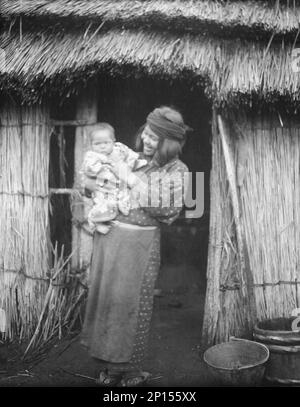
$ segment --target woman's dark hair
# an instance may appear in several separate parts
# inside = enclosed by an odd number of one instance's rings
[[[165,138],[166,139],[160,138],[159,141],[157,151],[154,158],[161,167],[180,154],[183,146],[185,142],[185,138],[181,141],[173,139]],[[173,122],[177,124],[184,124],[183,117],[179,111],[172,107],[164,106],[159,107],[161,114],[168,120]],[[143,151],[143,142],[141,136],[146,125],[145,124],[138,130],[136,140],[136,151]]]

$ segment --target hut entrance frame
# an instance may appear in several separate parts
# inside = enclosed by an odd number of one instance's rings
[[[92,128],[97,122],[98,107],[97,102],[97,95],[95,87],[87,87],[80,95],[77,99],[76,107],[75,120],[60,120],[52,119],[52,124],[54,128],[58,128],[63,141],[60,144],[59,158],[56,157],[56,164],[66,158],[63,149],[65,144],[64,133],[65,128],[72,128],[71,134],[74,139],[72,151],[73,155],[70,171],[73,177],[72,187],[67,187],[65,178],[63,184],[63,188],[50,188],[51,195],[60,195],[67,196],[70,203],[70,209],[69,213],[72,226],[69,236],[71,243],[68,250],[72,255],[71,260],[73,269],[84,271],[88,269],[90,263],[92,244],[92,237],[84,228],[85,207],[84,202],[84,198],[80,197],[77,191],[81,190],[79,170],[82,164],[84,154],[89,147],[89,139],[88,135]],[[59,173],[61,174],[65,171],[61,165]],[[64,243],[67,243],[66,238]]]
[[[82,202],[72,195],[79,186],[78,171],[81,165],[83,156],[89,145],[88,135],[93,126],[99,119],[113,124],[116,128],[117,139],[128,144],[132,149],[136,131],[142,124],[150,110],[158,105],[167,104],[175,104],[182,112],[186,121],[194,130],[188,139],[183,152],[183,160],[194,174],[198,171],[205,173],[205,210],[203,216],[198,219],[184,219],[184,210],[182,216],[171,226],[162,226],[162,266],[171,266],[165,268],[157,283],[167,289],[182,290],[190,290],[194,286],[205,285],[205,279],[207,255],[209,210],[209,177],[211,162],[211,151],[210,147],[211,135],[211,108],[200,89],[192,89],[185,83],[171,83],[150,78],[139,81],[133,79],[114,81],[107,78],[101,83],[101,87],[92,84],[80,93],[76,98],[71,116],[63,120],[59,111],[59,119],[52,116],[52,125],[61,132],[65,129],[72,128],[74,162],[70,164],[73,168],[74,178],[73,183],[67,187],[50,188],[53,196],[62,195],[67,197],[66,201],[70,201],[72,216],[72,247],[68,250],[73,252],[72,267],[83,271],[88,269],[91,255],[92,237],[86,233],[82,226],[84,211]],[[199,324],[203,315],[199,315]],[[56,164],[61,160],[56,157]]]

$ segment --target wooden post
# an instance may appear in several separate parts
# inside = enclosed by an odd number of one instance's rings
[[[89,86],[79,95],[77,104],[76,119],[79,123],[87,123],[83,125],[81,124],[76,128],[75,138],[74,169],[74,184],[73,188],[80,189],[80,170],[85,152],[86,152],[89,147],[89,133],[92,129],[93,125],[97,122],[97,96],[95,82],[90,86]],[[74,253],[71,267],[78,268],[89,267],[92,249],[92,235],[88,234],[82,224],[86,216],[88,209],[87,207],[88,201],[87,197],[82,199],[78,198],[73,198],[72,207],[73,222],[72,233],[72,250]]]
[[[212,165],[210,185],[211,189],[210,226],[209,245],[207,271],[207,286],[202,335],[202,343],[205,348],[217,343],[229,340],[230,336],[249,337],[251,333],[253,321],[255,320],[255,310],[253,306],[251,274],[244,227],[241,217],[240,192],[237,185],[236,174],[236,142],[230,134],[230,128],[224,118],[217,114],[217,110],[213,108],[212,149]]]
[[[243,236],[242,227],[240,219],[240,212],[238,195],[237,191],[236,178],[235,172],[233,155],[231,151],[230,144],[230,139],[222,117],[219,115],[217,116],[220,135],[222,143],[224,157],[227,174],[230,190],[232,202],[233,214],[235,222],[237,235],[237,241],[239,252],[240,268],[240,275],[241,291],[244,296],[245,294],[245,283],[244,279],[245,269],[245,263],[243,243]]]
[[[220,314],[219,288],[220,284],[220,271],[222,260],[222,214],[219,208],[221,201],[221,194],[219,186],[218,174],[217,137],[217,116],[214,112],[212,119],[212,166],[210,174],[210,215],[209,238],[207,268],[207,285],[205,301],[205,309],[202,330],[202,345],[206,348],[214,343]]]

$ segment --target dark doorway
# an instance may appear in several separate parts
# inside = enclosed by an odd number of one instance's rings
[[[110,122],[115,128],[117,139],[133,148],[136,132],[143,124],[148,113],[156,107],[162,105],[170,105],[179,109],[183,115],[186,122],[193,130],[189,136],[183,151],[181,158],[187,165],[194,176],[196,172],[204,172],[205,186],[204,196],[205,202],[205,208],[203,216],[198,219],[185,219],[184,214],[170,226],[162,226],[162,270],[157,286],[165,291],[188,291],[200,284],[202,288],[205,283],[205,276],[207,257],[209,218],[209,176],[211,165],[211,107],[203,93],[198,87],[194,88],[185,81],[176,80],[172,82],[151,77],[146,77],[138,79],[112,79],[105,77],[99,79],[99,101],[98,120]]]
[[[72,188],[74,180],[74,158],[75,130],[74,126],[53,126],[50,138],[50,149],[49,172],[49,188]],[[58,195],[52,194],[50,201],[50,230],[51,242],[53,246],[57,245],[59,255],[63,249],[64,256],[67,256],[72,252],[72,215],[70,205],[70,199],[69,195]],[[76,101],[73,99],[65,99],[64,102],[60,104],[57,103],[57,99],[51,101],[51,108],[50,113],[52,119],[62,121],[71,120],[75,117]]]
[[[203,172],[205,184],[204,193],[204,213],[200,218],[190,219],[185,218],[184,213],[170,226],[162,225],[162,266],[160,275],[156,286],[165,292],[180,293],[188,293],[200,286],[203,290],[206,283],[205,279],[209,228],[209,178],[211,166],[211,107],[200,87],[194,87],[185,80],[177,80],[172,82],[153,77],[145,77],[137,79],[129,78],[113,78],[101,75],[98,79],[98,121],[107,121],[115,127],[117,139],[133,149],[137,130],[143,125],[148,113],[156,107],[162,105],[170,105],[179,109],[183,115],[186,123],[193,129],[188,138],[183,150],[181,158],[195,178],[196,172]],[[55,127],[51,136],[50,161],[50,174],[49,185],[53,188],[72,188],[74,177],[74,143],[75,131],[74,127]],[[64,253],[68,255],[71,251],[72,216],[70,209],[69,197],[61,195],[51,197],[51,239],[54,244],[57,240],[60,247],[64,246]],[[51,117],[57,120],[71,120],[75,118],[76,96],[59,105],[53,99]]]

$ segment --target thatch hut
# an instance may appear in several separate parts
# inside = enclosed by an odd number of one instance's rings
[[[56,196],[56,205],[68,206],[70,191],[76,188],[78,182],[76,174],[86,148],[88,131],[97,120],[116,121],[123,141],[132,142],[133,131],[155,104],[177,99],[190,124],[197,130],[187,147],[193,170],[210,172],[210,186],[206,191],[205,213],[209,212],[209,243],[207,261],[207,290],[202,338],[206,344],[228,339],[230,335],[249,335],[255,321],[262,318],[288,315],[299,304],[300,250],[300,187],[299,183],[300,153],[299,122],[297,111],[300,92],[300,74],[295,71],[292,51],[296,47],[299,30],[300,6],[297,1],[277,1],[143,0],[86,1],[80,0],[2,0],[0,7],[1,28],[0,43],[5,59],[1,64],[0,158],[1,162],[0,201],[2,205],[0,251],[0,307],[6,311],[10,336],[19,335],[27,337],[32,333],[50,296],[48,271],[52,260],[49,250],[49,218],[48,211],[51,194]],[[81,228],[82,208],[79,201],[72,200],[73,226],[64,242],[73,254],[73,268],[81,270],[88,266],[90,239]],[[200,166],[206,156],[201,156],[202,147],[211,153],[204,169]],[[54,205],[53,211],[59,219],[60,213]],[[69,153],[69,168],[64,164]],[[52,179],[49,184],[49,159]]]

